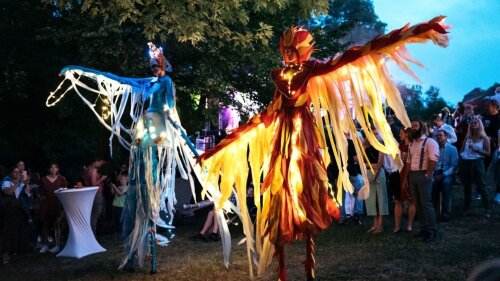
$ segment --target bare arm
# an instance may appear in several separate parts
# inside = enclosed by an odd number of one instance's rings
[[[10,182],[11,184],[11,186],[2,190],[2,191],[5,195],[12,196],[14,193],[16,189],[19,185],[19,183]]]
[[[108,177],[106,176],[101,176],[99,179],[99,174],[98,174],[96,169],[94,168],[90,171],[91,175],[91,182],[92,186],[98,186]]]
[[[379,152],[378,157],[378,161],[374,168],[374,174],[371,180],[370,181],[376,180],[378,177],[380,173],[381,168],[382,168],[385,155],[386,154],[382,154],[384,153]]]
[[[490,154],[491,153],[490,148],[490,141],[488,136],[487,138],[483,138],[484,143],[483,148],[483,150],[475,150],[476,152],[485,157],[488,157]]]
[[[462,143],[461,149],[460,150],[460,154],[464,151],[466,142],[467,142],[467,139],[464,139]]]
[[[434,171],[436,167],[437,163],[437,161],[435,161],[429,160],[429,165],[427,170],[425,174],[426,177],[430,178]]]
[[[125,188],[123,189],[119,187],[118,187],[113,183],[110,184],[112,188],[111,190],[112,194],[115,194],[120,196],[126,193],[126,189]]]
[[[112,194],[116,194],[117,192],[117,188],[115,184],[114,183],[110,183],[111,188],[111,192]]]
[[[122,188],[124,189],[114,186],[116,187],[115,191],[117,195],[121,195],[120,196],[125,194],[126,192],[126,188]]]

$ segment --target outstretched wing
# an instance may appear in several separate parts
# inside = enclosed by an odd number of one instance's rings
[[[324,63],[317,63],[315,71],[307,86],[312,100],[317,121],[328,129],[322,133],[322,138],[330,141],[337,166],[341,167],[338,182],[338,188],[342,186],[352,192],[352,188],[347,170],[347,141],[344,134],[349,133],[354,142],[357,154],[359,159],[366,158],[362,146],[361,139],[356,130],[354,119],[360,124],[368,141],[378,150],[393,157],[397,157],[399,153],[398,145],[392,134],[384,114],[383,101],[385,100],[405,127],[410,127],[410,123],[399,92],[392,81],[386,68],[386,63],[391,60],[418,80],[408,66],[407,62],[419,63],[411,58],[405,49],[405,45],[410,43],[425,42],[430,40],[442,47],[446,47],[448,40],[447,31],[448,27],[443,24],[444,16],[434,18],[430,21],[410,27],[408,25],[384,35],[375,38],[363,46],[352,47],[340,55]],[[359,161],[366,187],[368,180],[364,161]],[[371,128],[371,124],[375,127],[383,140],[379,141]],[[363,198],[368,197],[367,187],[359,194]],[[329,156],[325,153],[325,164],[330,162]]]
[[[110,137],[110,147],[112,138],[116,136],[122,146],[128,149],[130,148],[131,140],[131,132],[129,128],[134,128],[142,109],[141,96],[146,94],[153,78],[127,78],[118,76],[113,74],[79,66],[67,66],[62,69],[60,75],[65,77],[55,91],[51,92],[46,102],[47,107],[53,106],[59,102],[66,94],[69,90],[74,90],[86,105],[93,111],[100,123],[108,129],[112,133]],[[123,125],[121,120],[125,113],[130,99],[130,110],[131,124]]]
[[[254,228],[249,216],[246,203],[247,189],[247,181],[250,170],[254,188],[254,198],[256,206],[261,206],[260,182],[262,173],[267,173],[269,164],[271,144],[277,125],[280,121],[275,110],[280,107],[280,99],[274,99],[267,109],[253,117],[250,121],[236,129],[233,133],[229,135],[216,146],[200,156],[202,178],[204,178],[204,188],[203,195],[207,195],[215,204],[220,222],[224,251],[224,260],[227,267],[229,260],[231,242],[229,233],[222,216],[222,209],[233,211],[239,215],[242,222],[246,238],[247,252],[250,261],[255,257],[255,246],[263,245],[260,241],[261,237],[258,233],[254,236]],[[237,208],[227,202],[234,189],[236,194]],[[249,268],[250,274],[253,275],[253,270],[250,262]],[[257,217],[262,212],[261,208],[257,208]],[[262,252],[258,248],[256,252]]]

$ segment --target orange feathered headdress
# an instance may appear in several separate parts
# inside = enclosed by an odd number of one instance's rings
[[[289,48],[291,47],[296,49],[299,55],[300,62],[308,61],[311,56],[313,49],[314,44],[312,35],[306,30],[295,26],[292,27],[284,31],[283,35],[280,39],[280,51],[283,56],[285,48]]]

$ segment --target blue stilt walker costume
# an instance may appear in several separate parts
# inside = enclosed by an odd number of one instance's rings
[[[179,171],[181,177],[190,181],[192,190],[194,190],[193,180],[191,176],[191,160],[199,155],[181,125],[175,106],[175,86],[167,73],[173,69],[163,55],[163,50],[148,42],[151,60],[150,65],[155,76],[151,78],[127,78],[104,72],[78,66],[67,66],[60,72],[65,78],[56,90],[49,95],[46,105],[51,107],[61,100],[68,91],[75,90],[78,95],[95,114],[101,124],[111,131],[110,147],[115,136],[121,145],[130,150],[129,170],[130,186],[122,215],[125,253],[120,269],[128,265],[134,267],[142,267],[146,258],[151,258],[152,264],[151,273],[156,272],[156,244],[166,246],[173,237],[173,224],[175,197],[175,183],[176,171]],[[122,121],[127,107],[130,106],[131,125],[127,129]],[[156,233],[157,226],[168,230],[166,236]],[[87,98],[89,93],[98,95],[92,104]],[[60,90],[66,80],[71,82],[70,87]],[[160,211],[166,212],[166,220],[160,218]],[[102,106],[100,112],[96,107],[99,100]],[[88,79],[97,85],[88,86]]]

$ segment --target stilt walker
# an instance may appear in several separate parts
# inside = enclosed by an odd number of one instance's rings
[[[338,190],[343,188],[348,192],[353,193],[347,170],[347,141],[344,134],[349,132],[354,142],[365,185],[359,193],[361,199],[368,197],[367,167],[361,159],[366,158],[354,121],[358,122],[364,131],[367,139],[377,150],[396,158],[399,154],[398,145],[391,132],[383,111],[383,98],[388,103],[404,126],[409,127],[410,123],[400,95],[386,70],[386,62],[392,60],[414,77],[406,62],[416,62],[407,55],[405,44],[431,40],[441,46],[446,46],[448,41],[444,17],[438,17],[428,22],[395,30],[386,35],[377,37],[363,46],[356,46],[333,58],[323,61],[311,59],[314,45],[313,39],[307,30],[295,27],[286,30],[280,40],[280,50],[286,66],[271,73],[276,88],[272,101],[263,112],[257,115],[199,158],[207,173],[205,187],[219,186],[221,195],[216,204],[217,211],[222,209],[234,188],[238,194],[246,194],[246,181],[249,171],[252,176],[257,216],[255,231],[246,211],[246,202],[238,201],[246,237],[249,259],[256,262],[260,274],[270,263],[274,252],[279,264],[279,281],[286,281],[285,258],[284,246],[297,239],[306,241],[305,271],[308,280],[315,280],[315,267],[313,238],[330,225],[332,218],[339,219],[339,211],[329,186],[325,167],[332,161],[339,167]],[[333,149],[334,160],[325,151],[327,140]],[[372,130],[372,125],[376,128],[383,141],[378,141]]]
[[[69,90],[75,90],[78,95],[95,114],[100,123],[111,131],[110,148],[114,137],[126,148],[130,151],[129,169],[130,185],[122,215],[125,252],[125,256],[120,266],[121,269],[128,264],[131,268],[142,267],[146,258],[151,258],[151,273],[156,273],[156,245],[166,246],[173,237],[173,225],[175,197],[175,181],[177,169],[183,179],[190,180],[193,193],[194,187],[191,171],[193,160],[198,155],[181,125],[175,106],[175,87],[167,72],[171,72],[172,68],[163,54],[163,50],[148,42],[150,58],[150,66],[155,77],[147,78],[130,78],[120,77],[113,74],[77,66],[67,66],[60,72],[65,78],[56,90],[50,94],[46,102],[47,106],[52,106],[59,102]],[[126,115],[126,108],[130,108],[128,126],[122,120]],[[158,227],[166,230],[167,236],[161,235],[156,231]],[[70,81],[70,87],[62,88],[66,81]],[[166,213],[166,219],[160,218],[160,212]],[[88,95],[94,95],[90,100]]]

